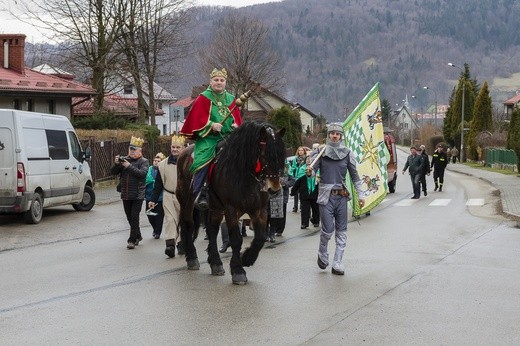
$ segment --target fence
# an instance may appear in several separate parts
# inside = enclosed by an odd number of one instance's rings
[[[489,147],[485,149],[486,152],[485,157],[485,161],[487,166],[496,168],[505,169],[516,171],[517,169],[517,158],[516,154],[513,150],[501,148],[491,148]]]
[[[129,141],[122,142],[118,142],[114,139],[101,141],[96,141],[92,138],[87,139],[83,139],[80,141],[83,149],[90,148],[91,152],[91,157],[89,163],[94,181],[98,182],[115,178],[110,174],[110,170],[114,163],[114,159],[116,155],[126,156],[128,153]],[[162,143],[161,148],[157,145],[151,145],[148,143],[144,143],[142,150],[145,158],[149,159],[151,165],[154,154],[160,151],[167,156],[169,155],[170,151],[169,143]]]

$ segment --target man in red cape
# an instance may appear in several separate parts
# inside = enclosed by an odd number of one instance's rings
[[[194,180],[193,191],[197,196],[195,203],[197,208],[204,210],[208,208],[207,195],[207,184],[205,183],[210,163],[216,155],[216,145],[243,122],[242,121],[239,108],[235,106],[235,97],[225,90],[226,85],[227,73],[225,69],[220,70],[214,69],[210,75],[210,86],[196,98],[180,132],[182,135],[195,140],[194,155],[194,160],[190,169],[194,174]]]

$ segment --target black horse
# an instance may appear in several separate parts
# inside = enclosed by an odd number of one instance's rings
[[[232,254],[230,265],[233,284],[247,284],[247,277],[243,266],[250,266],[254,264],[265,242],[267,223],[267,205],[271,194],[281,193],[280,174],[284,171],[285,151],[283,136],[285,129],[276,132],[273,126],[265,122],[251,121],[243,124],[236,129],[222,142],[223,146],[217,156],[214,166],[210,168],[209,187],[209,208],[206,226],[206,230],[209,241],[208,250],[208,260],[212,275],[224,275],[225,271],[217,248],[217,236],[224,215],[228,227]],[[194,242],[198,233],[199,221],[194,219],[194,195],[192,191],[192,174],[189,170],[192,163],[193,145],[182,151],[178,158],[178,183],[176,194],[181,206],[179,221],[181,232],[181,239],[185,249],[188,270],[198,270],[200,266]],[[249,248],[240,256],[242,241],[239,225],[239,218],[246,213],[250,215],[254,232],[254,238]]]

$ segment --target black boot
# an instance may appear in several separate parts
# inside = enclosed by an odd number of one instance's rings
[[[439,188],[439,192],[442,192],[442,183]]]
[[[181,242],[180,240],[177,244],[177,251],[178,255],[185,255],[185,251],[184,248],[182,240]]]
[[[175,257],[175,239],[168,239],[170,240],[166,240],[166,246],[165,253],[168,257],[172,258]]]
[[[195,207],[200,210],[207,210],[209,207],[207,195],[208,195],[208,188],[207,186],[203,186],[200,191],[195,200]]]

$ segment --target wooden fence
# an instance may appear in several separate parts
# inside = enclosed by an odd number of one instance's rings
[[[96,141],[92,138],[87,139],[83,139],[80,141],[83,149],[90,148],[91,156],[89,163],[92,175],[95,182],[99,182],[116,178],[110,174],[110,170],[114,163],[114,159],[116,155],[127,156],[128,154],[129,141],[119,142],[116,139],[100,141]],[[144,143],[142,150],[143,152],[143,156],[149,160],[152,165],[153,156],[158,152],[161,152],[167,156],[169,155],[170,151],[169,143],[162,143],[160,149],[158,145],[150,145],[150,143]]]

